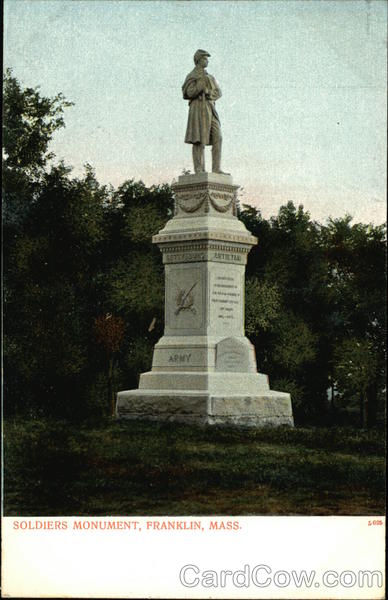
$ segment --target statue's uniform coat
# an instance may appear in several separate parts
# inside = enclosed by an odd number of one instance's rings
[[[221,97],[221,91],[215,78],[205,71],[205,81],[203,70],[196,68],[188,74],[182,87],[183,98],[189,100],[189,111],[185,142],[193,144],[198,143],[206,145],[211,145],[211,125],[214,117],[219,123],[219,118],[215,108],[214,101]],[[210,98],[206,97],[205,93],[209,94]]]

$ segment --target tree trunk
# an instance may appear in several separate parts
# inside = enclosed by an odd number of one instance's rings
[[[114,364],[113,356],[111,356],[110,358],[109,356],[108,377],[108,392],[110,400],[111,410],[111,416],[114,417],[115,415],[115,398],[114,391],[113,370],[113,362]]]

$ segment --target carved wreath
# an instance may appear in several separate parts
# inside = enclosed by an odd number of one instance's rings
[[[217,193],[213,195],[208,192],[204,192],[203,194],[197,194],[194,196],[190,196],[190,199],[199,199],[195,204],[191,206],[187,206],[182,198],[176,197],[176,205],[185,213],[193,213],[200,209],[205,202],[204,212],[209,212],[209,203],[217,212],[224,213],[228,211],[232,207],[233,211],[233,215],[236,215],[235,202],[235,195],[231,196]],[[217,203],[215,198],[218,197],[225,199],[225,197],[231,199],[225,205],[221,205]]]

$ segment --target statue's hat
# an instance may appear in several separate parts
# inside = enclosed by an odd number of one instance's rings
[[[194,62],[197,63],[199,59],[203,56],[208,56],[208,57],[212,56],[206,51],[201,49],[199,49],[195,52],[194,57]]]

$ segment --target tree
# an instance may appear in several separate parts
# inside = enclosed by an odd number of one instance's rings
[[[42,412],[53,414],[76,414],[83,410],[82,401],[90,375],[90,335],[95,289],[96,271],[99,267],[99,255],[104,234],[103,206],[109,192],[98,184],[91,168],[87,165],[84,177],[71,179],[70,169],[61,163],[55,164],[53,154],[47,150],[54,131],[64,126],[63,111],[69,104],[60,93],[53,98],[44,98],[37,89],[25,88],[7,71],[4,80],[4,115],[3,180],[5,204],[4,217],[4,325],[5,331],[4,356],[6,372],[7,411]]]
[[[265,221],[257,209],[245,206],[240,215],[248,229],[258,237],[258,245],[252,249],[248,257],[247,274],[247,332],[255,345],[259,369],[269,374],[272,386],[288,392],[287,386],[294,391],[293,402],[298,421],[312,419],[316,422],[325,418],[326,402],[326,392],[328,385],[328,355],[323,333],[328,304],[326,258],[321,244],[319,227],[301,207],[296,208],[291,202],[280,208],[277,216]]]
[[[8,226],[21,224],[39,192],[39,185],[47,167],[55,156],[47,150],[54,132],[65,126],[63,115],[66,108],[74,104],[66,100],[62,93],[51,98],[40,95],[39,88],[23,88],[19,82],[13,75],[11,69],[6,69],[3,79],[3,165],[2,169],[3,179],[3,214]]]
[[[37,89],[23,88],[8,70],[5,79],[5,102],[4,191],[7,202],[4,225],[6,252],[4,264],[5,294],[5,351],[7,411],[62,416],[74,418],[111,411],[117,386],[137,385],[136,374],[150,359],[153,344],[161,331],[163,310],[163,275],[159,252],[151,243],[150,237],[161,228],[172,211],[172,195],[169,186],[146,187],[142,182],[127,181],[116,191],[109,187],[99,185],[91,165],[86,165],[83,177],[72,177],[70,168],[55,159],[49,151],[49,143],[54,132],[64,125],[63,110],[70,105],[60,93],[53,98],[43,98]],[[108,313],[113,315],[106,328],[105,317]],[[150,322],[156,318],[156,326],[150,329]]]
[[[61,165],[52,167],[42,178],[40,190],[15,237],[8,237],[5,265],[5,330],[6,334],[5,355],[8,400],[14,399],[16,409],[21,408],[20,402],[34,410],[42,410],[52,414],[79,414],[91,377],[90,371],[95,353],[91,339],[92,322],[99,307],[96,283],[100,266],[99,260],[104,237],[102,200],[105,191],[97,186],[93,175],[88,168],[83,178],[70,179],[68,169]]]
[[[255,336],[261,331],[266,331],[271,329],[274,321],[278,316],[280,308],[280,293],[277,285],[266,282],[262,282],[256,277],[252,277],[246,280],[245,291],[245,328],[246,334]]]
[[[343,375],[343,371],[354,372],[345,367],[343,351],[347,357],[347,361],[352,360],[359,365],[357,373],[368,373],[368,383],[362,389],[366,410],[366,422],[368,426],[375,426],[377,419],[379,398],[384,387],[386,354],[385,348],[386,330],[385,308],[386,304],[386,230],[385,225],[352,224],[352,217],[348,215],[341,219],[329,219],[327,226],[322,228],[321,236],[327,257],[327,265],[331,298],[330,318],[327,322],[327,336],[331,354],[331,368],[333,380],[337,377],[340,397],[349,397],[349,383]],[[355,389],[359,389],[359,375],[354,380]],[[349,339],[354,344],[353,350],[349,345]],[[360,422],[364,422],[364,418],[360,413]],[[366,363],[361,367],[363,359]]]
[[[376,378],[379,362],[376,350],[371,342],[365,339],[361,340],[353,337],[346,339],[335,349],[334,358],[335,369],[334,373],[337,384],[340,391],[340,396],[347,402],[358,401],[359,406],[360,426],[370,425],[374,425],[376,422],[371,422],[369,402],[371,397],[368,393],[371,382]]]
[[[65,126],[63,115],[65,109],[74,104],[66,100],[61,92],[52,98],[42,96],[39,91],[39,87],[33,88],[22,88],[17,79],[13,77],[11,69],[6,69],[3,79],[3,146],[4,160],[3,165],[6,170],[18,170],[27,173],[34,179],[43,172],[44,167],[55,156],[47,151],[49,144],[55,131]]]
[[[122,343],[126,327],[125,322],[120,317],[116,317],[109,313],[105,315],[101,315],[95,319],[94,324],[95,334],[97,342],[103,347],[107,356],[108,364],[108,393],[110,400],[111,412],[111,416],[114,416],[115,412],[115,397],[114,374],[114,364],[116,356]]]
[[[139,373],[151,367],[152,351],[154,345],[163,332],[164,300],[164,275],[160,252],[151,242],[152,235],[158,232],[172,215],[173,207],[173,199],[170,187],[165,185],[147,187],[140,181],[129,180],[125,182],[112,195],[111,202],[104,207],[107,244],[104,248],[105,264],[100,274],[101,280],[101,297],[104,311],[122,317],[129,325],[116,367],[123,373],[122,384],[126,387],[137,387]]]

